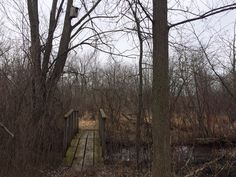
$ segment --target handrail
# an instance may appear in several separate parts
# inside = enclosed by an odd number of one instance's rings
[[[102,118],[106,119],[107,117],[103,109],[100,109],[100,113]]]
[[[107,117],[104,111],[102,110],[104,109],[100,109],[99,112],[99,129],[100,143],[102,147],[102,157],[105,157],[106,151],[106,121]]]
[[[64,132],[63,145],[64,153],[66,152],[67,148],[68,148],[70,143],[75,135],[79,130],[79,121],[78,119],[79,115],[79,111],[77,110],[71,109],[71,110],[67,112],[64,116],[64,122],[65,120],[64,127]]]
[[[69,117],[72,113],[74,110],[75,109],[70,109],[64,116],[65,119]]]

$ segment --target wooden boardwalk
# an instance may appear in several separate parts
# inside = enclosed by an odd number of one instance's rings
[[[97,130],[87,130],[85,129],[80,131],[72,141],[71,146],[68,150],[66,155],[65,162],[67,166],[71,166],[74,171],[76,172],[80,172],[85,171],[90,168],[97,164],[102,162],[102,158],[101,155],[102,153]]]
[[[100,153],[96,150],[96,146],[99,145],[98,140],[99,142],[97,135],[98,134],[97,131],[85,130],[81,133],[81,134],[78,145],[77,150],[75,154],[75,157],[72,164],[72,168],[76,171],[85,171],[89,168],[93,166],[97,163],[98,163],[97,155],[94,155]]]

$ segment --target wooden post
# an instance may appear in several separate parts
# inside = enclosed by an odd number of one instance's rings
[[[71,116],[72,118],[72,134],[74,137],[75,133],[75,125],[76,127],[75,118],[75,111],[74,111]]]
[[[107,118],[103,110],[101,109],[100,109],[99,124],[99,131],[100,141],[102,148],[102,157],[104,157],[106,152],[106,118]]]
[[[64,154],[67,148],[68,142],[68,123],[67,119],[64,119],[64,123],[65,121],[64,126],[64,133],[63,146]]]
[[[79,112],[80,111],[76,110],[76,132],[79,132]]]
[[[71,127],[70,114],[67,119],[68,121],[68,140],[70,143],[71,137]]]
[[[78,121],[79,112],[76,110],[71,109],[68,113],[66,113],[64,117],[65,123],[64,130],[63,145],[64,153],[65,153],[69,145],[73,138],[79,130],[79,119]]]
[[[69,128],[70,132],[70,143],[73,137],[73,114],[74,113],[70,114],[69,118],[70,126]]]
[[[68,147],[70,142],[71,142],[72,137],[71,122],[71,114],[72,114],[74,110],[72,109],[67,113],[65,114],[64,118],[65,122],[64,131],[64,137],[63,144],[64,152],[66,152],[67,148]]]

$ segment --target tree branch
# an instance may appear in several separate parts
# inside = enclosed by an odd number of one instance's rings
[[[190,19],[184,20],[180,22],[174,23],[176,24],[171,24],[169,25],[169,29],[173,27],[181,25],[187,23],[198,20],[206,18],[213,15],[221,13],[227,11],[236,9],[236,3],[234,3],[229,5],[228,5],[213,9],[210,10],[196,17]]]
[[[71,36],[71,39],[75,37],[83,28],[88,22],[94,19],[101,18],[114,18],[118,16],[96,16],[92,17],[85,21]]]
[[[13,138],[14,138],[14,134],[2,123],[0,121],[0,127],[1,127]]]

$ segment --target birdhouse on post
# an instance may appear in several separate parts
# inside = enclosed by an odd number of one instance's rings
[[[70,17],[72,18],[76,18],[78,15],[78,7],[76,7],[72,6],[70,10]]]

